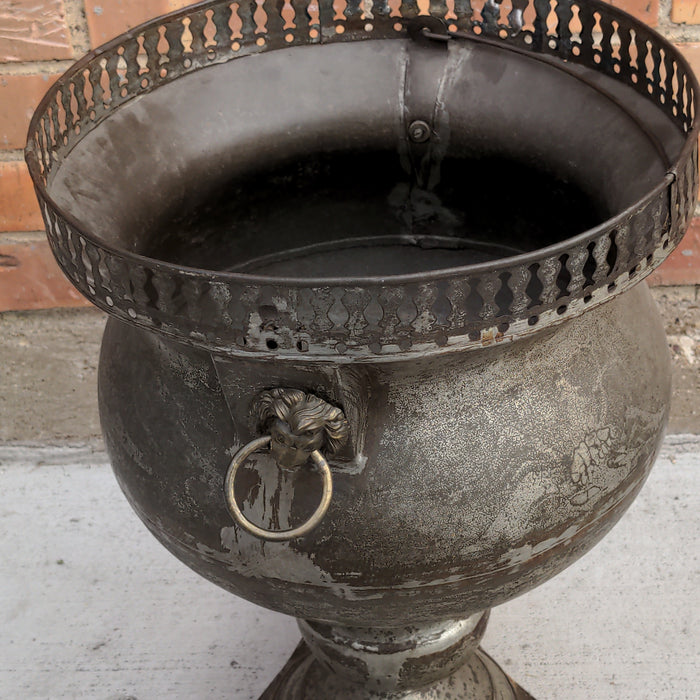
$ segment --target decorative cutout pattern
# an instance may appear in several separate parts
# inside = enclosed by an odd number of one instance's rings
[[[248,3],[213,0],[150,22],[135,35],[122,36],[82,59],[47,93],[32,121],[26,156],[37,190],[49,238],[59,264],[80,291],[101,308],[118,317],[194,345],[229,354],[272,353],[278,356],[343,356],[370,359],[379,355],[421,353],[443,347],[480,346],[537,332],[543,327],[571,318],[634,285],[665,259],[681,238],[694,211],[698,187],[697,127],[695,123],[697,85],[684,58],[668,43],[626,14],[600,1],[511,0],[506,7],[491,0],[260,0]],[[191,270],[109,249],[62,214],[45,191],[52,169],[76,143],[124,103],[186,73],[246,55],[295,45],[405,36],[403,21],[421,15],[444,19],[450,30],[477,35],[486,40],[580,64],[627,84],[665,111],[687,138],[686,147],[663,181],[632,210],[551,249],[463,269],[356,283],[334,280],[278,286],[255,276]]]

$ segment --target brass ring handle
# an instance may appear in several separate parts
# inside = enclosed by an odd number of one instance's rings
[[[235,499],[234,486],[237,471],[246,459],[255,452],[268,447],[271,441],[271,436],[267,435],[253,440],[241,448],[233,457],[228,468],[225,481],[225,494],[228,507],[232,516],[241,527],[254,536],[270,541],[287,541],[305,535],[318,526],[329,508],[333,492],[332,475],[328,462],[318,449],[310,453],[310,458],[319,470],[323,479],[323,492],[320,504],[312,515],[305,523],[298,527],[286,530],[277,531],[267,530],[254,524],[245,517]]]

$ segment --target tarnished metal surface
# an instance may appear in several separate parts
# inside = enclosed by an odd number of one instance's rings
[[[376,693],[396,693],[431,684],[451,675],[464,665],[476,649],[485,632],[489,613],[477,613],[464,620],[441,621],[437,623],[401,628],[376,629],[370,628],[348,628],[338,625],[300,621],[299,625],[304,639],[318,662],[331,672],[353,683],[361,684]]]
[[[506,675],[493,659],[480,648],[467,658],[466,663],[452,675],[442,678],[435,684],[414,690],[395,693],[372,692],[361,686],[351,684],[327,673],[321,665],[315,662],[306,645],[300,644],[286,666],[259,700],[326,700],[331,697],[347,700],[436,700],[451,698],[462,700],[533,700],[532,696]]]
[[[632,286],[664,260],[678,242],[694,209],[697,189],[696,83],[683,58],[671,44],[627,15],[603,2],[559,2],[553,11],[549,3],[521,0],[506,17],[500,6],[489,3],[346,3],[262,2],[247,6],[218,1],[203,3],[138,28],[91,53],[66,74],[46,96],[32,122],[26,154],[58,262],[80,290],[97,305],[117,317],[203,347],[236,355],[271,354],[283,358],[415,355],[430,349],[479,347],[495,338],[514,339],[580,314]],[[352,45],[362,39],[378,45],[390,37],[397,48],[407,35],[406,20],[442,21],[451,30],[476,39],[484,50],[518,49],[518,56],[542,56],[573,75],[580,67],[633,91],[667,115],[685,139],[685,146],[671,158],[671,166],[642,197],[589,231],[539,250],[480,264],[409,275],[344,279],[341,271],[308,280],[198,269],[149,258],[87,227],[52,196],[52,182],[78,143],[137,98],[147,97],[197,70],[210,71],[239,57],[271,55],[284,46],[293,51],[309,45]],[[414,115],[430,122],[436,115]],[[336,89],[345,89],[339,76]]]
[[[299,618],[311,655],[302,649],[270,692],[274,698],[437,697],[524,699],[525,694],[477,647],[489,609],[547,580],[586,552],[610,529],[635,497],[653,464],[668,416],[670,373],[663,328],[642,279],[670,253],[685,231],[698,195],[696,81],[677,49],[635,20],[602,2],[515,0],[509,13],[493,2],[257,2],[249,6],[214,0],[150,22],[88,55],[51,88],[32,121],[26,154],[56,258],[77,287],[110,315],[100,362],[100,407],[104,436],[120,484],[137,513],[161,542],[192,568],[235,594]],[[311,459],[325,477],[300,467]]]
[[[646,287],[642,284],[616,300],[534,338],[461,356],[439,355],[418,361],[335,367],[302,362],[292,367],[218,358],[111,320],[106,330],[100,366],[100,405],[105,438],[119,482],[137,512],[160,540],[187,564],[232,592],[296,617],[336,621],[343,624],[393,626],[461,617],[494,606],[550,578],[594,545],[630,505],[653,463],[668,415],[670,373],[664,333]],[[232,523],[223,494],[224,476],[233,451],[256,436],[248,421],[251,402],[265,386],[306,386],[344,409],[351,431],[349,447],[330,459],[335,495],[324,521],[305,538],[284,543],[263,542]],[[283,472],[267,454],[256,454],[237,477],[238,501],[249,519],[267,529],[284,529],[305,522],[320,501],[319,475],[307,470]]]
[[[323,490],[318,507],[305,523],[292,529],[280,531],[261,528],[248,520],[238,505],[235,490],[235,481],[237,473],[244,461],[252,454],[260,450],[269,448],[274,439],[269,436],[265,436],[252,441],[238,451],[230,463],[225,482],[225,492],[229,509],[235,521],[248,532],[264,540],[273,541],[282,541],[304,536],[319,524],[325,516],[331,501],[333,492],[332,481],[332,473],[327,461],[317,448],[307,455],[317,468],[321,475],[323,484]]]
[[[235,453],[229,466],[225,481],[225,492],[229,509],[236,522],[248,532],[267,541],[282,541],[304,536],[316,527],[324,518],[330,505],[333,490],[331,470],[321,450],[334,454],[348,441],[349,427],[342,411],[319,398],[296,389],[277,388],[263,393],[254,401],[253,412],[257,419],[259,431],[269,431],[269,435],[254,439]],[[292,529],[283,531],[260,528],[249,521],[238,506],[234,483],[238,471],[249,455],[267,448],[280,469],[285,470],[302,468],[310,461],[316,466],[323,480],[323,490],[319,505],[306,522]]]
[[[429,626],[380,630],[346,630],[331,625],[299,623],[306,643],[299,646],[286,666],[259,700],[323,700],[340,697],[350,700],[376,700],[394,698],[409,700],[426,700],[442,698],[459,698],[473,700],[532,700],[530,695],[512,681],[478,645],[484,633],[488,618],[487,614],[477,614],[466,620],[445,622]]]

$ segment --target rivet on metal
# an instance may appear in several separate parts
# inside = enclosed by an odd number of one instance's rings
[[[429,125],[424,120],[415,120],[410,125],[408,129],[409,137],[414,143],[422,143],[428,141],[431,135],[431,130]]]

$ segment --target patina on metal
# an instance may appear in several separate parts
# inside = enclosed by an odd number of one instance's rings
[[[332,494],[332,474],[328,463],[320,450],[325,447],[332,455],[348,440],[349,427],[342,411],[313,395],[294,389],[275,389],[261,393],[257,400],[254,409],[260,431],[269,430],[270,434],[254,439],[238,451],[230,463],[225,482],[227,504],[236,522],[248,532],[260,538],[272,541],[282,541],[304,536],[320,524],[330,505]],[[274,532],[256,526],[245,517],[237,503],[235,492],[235,480],[238,469],[250,455],[265,448],[269,448],[271,454],[280,469],[291,469],[303,467],[310,459],[320,471],[323,481],[323,492],[318,508],[304,524],[288,530]]]
[[[652,30],[604,2],[514,0],[508,7],[492,2],[258,0],[251,6],[212,0],[154,20],[89,53],[51,87],[31,122],[26,155],[56,259],[79,290],[109,315],[100,361],[99,392],[103,434],[119,484],[143,522],[170,551],[202,575],[239,596],[298,618],[304,641],[264,698],[527,698],[480,647],[489,609],[546,581],[588,551],[615,524],[638,493],[656,457],[668,416],[671,372],[663,329],[643,279],[673,251],[688,226],[697,198],[697,82],[680,52]]]

